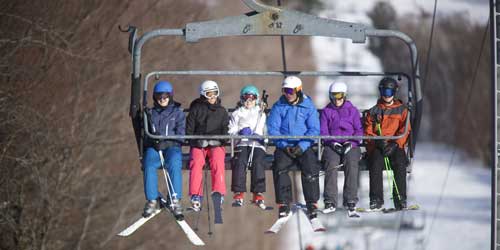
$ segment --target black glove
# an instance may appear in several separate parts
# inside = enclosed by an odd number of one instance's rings
[[[301,147],[297,145],[298,146],[291,147],[287,147],[285,148],[285,152],[292,158],[300,157],[299,156],[303,154]]]
[[[284,152],[291,158],[295,158],[295,155],[291,152],[293,151],[293,147],[286,147],[285,149],[284,147]]]
[[[386,140],[375,140],[374,143],[375,141],[375,146],[382,152],[384,152],[385,149],[388,144],[388,141]]]
[[[352,148],[352,144],[350,142],[346,141],[347,142],[344,142],[342,146],[343,152],[344,155],[348,153],[351,149]]]
[[[397,147],[398,149],[398,144],[394,142],[388,142],[383,151],[384,156],[391,156],[396,150]]]
[[[295,157],[300,157],[303,153],[303,152],[300,146],[298,145],[294,146],[296,147],[291,148],[291,152],[294,156],[295,154]]]
[[[338,143],[339,142],[335,142],[332,146],[333,151],[340,155],[344,154],[343,153],[343,148],[342,144]]]

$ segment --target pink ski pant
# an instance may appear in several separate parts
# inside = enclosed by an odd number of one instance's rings
[[[214,147],[200,148],[192,147],[190,151],[190,162],[189,164],[190,172],[189,195],[198,195],[203,196],[203,168],[205,164],[205,160],[208,156],[211,173],[212,183],[212,192],[218,192],[222,194],[220,195],[225,195],[226,191],[225,178],[225,147]]]

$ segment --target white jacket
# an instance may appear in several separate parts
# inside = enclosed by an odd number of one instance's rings
[[[266,115],[264,112],[260,112],[261,108],[258,106],[248,109],[243,106],[234,111],[231,115],[229,123],[229,129],[228,133],[231,135],[238,135],[240,130],[246,127],[250,127],[254,134],[263,135],[267,134],[266,123]],[[242,139],[236,142],[237,146],[251,146],[255,141],[255,146],[261,148],[265,151],[265,146],[255,140]],[[259,113],[261,114],[260,119],[259,118]]]

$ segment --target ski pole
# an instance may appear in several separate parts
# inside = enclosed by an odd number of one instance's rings
[[[170,205],[173,209],[176,202],[176,194],[168,173],[166,172],[165,167],[164,159],[162,150],[159,150],[158,152],[160,157],[161,167],[163,171],[164,177],[166,183],[168,196],[167,199],[170,199]]]
[[[393,198],[394,200],[392,188],[393,189],[392,185],[394,185],[398,198],[399,202],[401,199],[399,193],[399,192],[396,181],[395,180],[394,174],[392,173],[393,171],[390,164],[390,160],[389,160],[388,156],[384,156],[384,163],[387,174],[388,182],[390,190],[389,190],[392,200]],[[382,136],[381,125],[382,124],[378,123],[376,124],[379,136]]]
[[[208,198],[206,199],[207,207],[208,225],[208,230],[209,230],[208,234],[210,237],[213,233],[211,227],[210,207],[209,203],[209,200]],[[206,196],[204,197],[208,197],[208,183],[207,170],[204,170],[205,180],[205,188]]]
[[[394,188],[395,188],[398,200],[401,201],[401,199],[399,191],[397,185],[396,181],[395,183],[394,173],[392,173],[391,176],[394,183]],[[386,166],[391,170],[392,170],[389,158],[388,157],[384,157],[385,163]]]

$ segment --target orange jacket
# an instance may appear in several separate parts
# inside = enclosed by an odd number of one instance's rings
[[[376,136],[380,134],[376,125],[378,119],[380,123],[381,130],[383,136],[392,136],[404,134],[408,111],[407,107],[399,100],[395,99],[393,104],[387,107],[380,98],[376,105],[368,110],[365,120],[364,128],[366,136]],[[410,128],[412,127],[408,124],[408,133],[395,141],[403,150],[408,140]],[[368,152],[374,149],[374,140],[368,140],[367,148]]]

